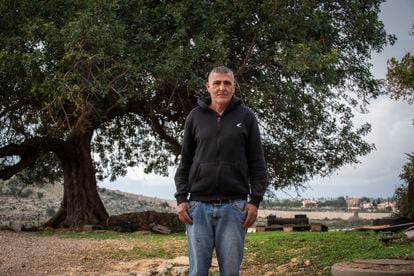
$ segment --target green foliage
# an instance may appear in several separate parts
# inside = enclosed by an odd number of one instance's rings
[[[49,206],[48,206],[46,211],[46,215],[49,217],[52,217],[56,212],[54,208],[55,207]]]
[[[362,199],[361,197],[359,201],[361,202],[359,203],[370,203],[372,200],[370,198],[366,197],[362,197]]]
[[[399,61],[392,57],[388,62],[388,69],[387,76],[388,86],[391,97],[397,100],[401,98],[411,104],[414,104],[414,56],[408,53]],[[401,216],[410,218],[414,220],[414,154],[408,154],[408,162],[404,165],[402,173],[400,174],[400,178],[405,182],[396,189],[395,194],[398,210],[399,208],[398,215]],[[410,35],[414,35],[413,31]],[[414,31],[414,24],[412,27]]]
[[[44,196],[45,195],[41,192],[37,192],[37,197],[38,199],[42,199]]]
[[[25,198],[26,198],[30,197],[33,193],[34,192],[30,189],[23,189],[25,190],[20,190],[17,195],[20,197]]]
[[[0,8],[0,113],[0,149],[12,143],[18,144],[36,137],[56,138],[66,141],[88,132],[94,132],[92,150],[97,159],[95,163],[99,179],[109,176],[114,179],[125,174],[128,166],[144,165],[146,172],[167,173],[167,168],[177,162],[179,151],[185,117],[195,104],[197,95],[203,93],[203,85],[207,72],[214,66],[225,64],[234,69],[239,88],[237,92],[256,113],[261,124],[270,181],[273,187],[299,186],[316,175],[327,175],[343,165],[358,162],[357,158],[370,152],[373,147],[362,139],[370,130],[368,123],[356,128],[352,122],[352,108],[356,107],[364,110],[367,103],[378,95],[380,83],[371,76],[369,59],[371,51],[380,51],[388,43],[393,43],[394,37],[386,34],[382,23],[378,18],[381,0],[359,1],[258,1],[252,5],[251,1],[144,1],[140,0],[118,1],[114,0],[94,1],[16,1],[4,0]],[[59,172],[57,158],[45,156],[43,144],[39,149],[38,163],[31,170],[48,175]],[[18,161],[1,159],[0,171]]]
[[[12,195],[17,196],[17,195],[19,191],[17,187],[15,186],[10,186],[9,189],[9,193]]]
[[[398,212],[397,215],[404,217],[410,218],[410,219],[414,220],[414,154],[408,154],[408,162],[403,166],[403,170],[399,177],[405,182],[396,189],[394,197],[396,198]]]
[[[302,207],[302,200],[298,200],[294,199],[290,200],[291,199],[283,199],[281,200],[265,200],[262,205],[266,208],[280,207],[285,208],[295,208]]]
[[[347,203],[345,198],[342,196],[335,199],[330,200],[326,200],[319,203],[319,206],[322,207],[332,207],[341,208],[345,208],[347,207]]]
[[[26,186],[21,180],[16,177],[14,177],[4,182],[3,183],[3,187],[5,194],[9,194],[18,197],[20,197],[22,193]]]
[[[391,97],[397,100],[401,98],[408,101],[410,104],[414,103],[414,57],[408,52],[399,62],[396,58],[391,58],[388,62],[388,68],[387,77],[390,90],[391,94]]]
[[[397,100],[400,99],[407,100],[410,104],[414,103],[414,57],[411,53],[407,53],[400,61],[395,58],[391,58],[388,62],[387,75],[386,75],[388,87],[391,97]],[[414,31],[414,24],[411,29]],[[410,35],[414,35],[413,31]]]

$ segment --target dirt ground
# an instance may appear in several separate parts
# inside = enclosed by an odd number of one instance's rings
[[[83,239],[79,240],[62,238],[53,236],[38,236],[32,233],[24,232],[0,231],[0,275],[113,275],[146,276],[164,275],[175,276],[188,275],[188,256],[180,256],[173,259],[160,259],[156,258],[135,260],[120,259],[119,256],[110,257],[113,252],[118,252],[123,250],[128,251],[136,247],[142,248],[143,244],[139,241],[123,240],[101,240]],[[213,259],[211,271],[213,275],[218,275],[218,269],[217,260]],[[240,275],[248,275],[243,272]]]
[[[132,275],[186,275],[188,270],[188,259],[185,255],[171,260],[155,259],[147,259],[135,261],[123,261],[115,258],[111,258],[109,252],[120,249],[129,250],[136,246],[135,242],[119,240],[96,240],[84,239],[80,240],[70,239],[64,239],[57,237],[41,237],[28,233],[22,232],[0,231],[0,275]]]
[[[136,248],[145,248],[147,241],[114,239],[99,240],[87,239],[71,239],[54,236],[40,236],[27,232],[0,231],[0,275],[28,275],[98,275],[153,276],[179,276],[188,275],[188,256],[180,256],[173,259],[160,259],[156,258],[131,260],[118,252],[128,252]],[[287,267],[292,264],[288,263],[278,267],[276,272],[268,272],[260,274],[265,276],[286,275]],[[257,267],[244,267],[240,274],[242,276],[260,275]],[[210,275],[219,275],[217,260],[213,259]],[[170,243],[165,246],[175,246]],[[293,258],[291,262],[297,262]],[[296,275],[304,275],[300,273]]]

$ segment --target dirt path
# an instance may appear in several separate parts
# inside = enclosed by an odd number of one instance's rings
[[[117,258],[111,258],[110,252],[122,250],[129,250],[138,245],[131,241],[115,240],[98,240],[84,239],[80,240],[70,239],[65,239],[57,237],[41,237],[30,234],[32,233],[0,231],[0,275],[132,275],[140,275],[144,276],[151,275],[185,275],[188,269],[188,258],[184,256],[172,260],[152,259],[134,261],[120,260]]]

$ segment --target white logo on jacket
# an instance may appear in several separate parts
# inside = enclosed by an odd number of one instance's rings
[[[241,128],[242,127],[242,123],[241,122],[235,125],[238,127]]]

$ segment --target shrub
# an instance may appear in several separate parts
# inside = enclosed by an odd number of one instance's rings
[[[47,216],[49,217],[53,216],[56,212],[54,208],[55,207],[49,206],[48,207],[46,211]]]
[[[23,198],[27,198],[31,196],[33,193],[34,192],[30,189],[26,189],[22,191],[20,191],[18,192],[18,196]]]
[[[160,204],[160,207],[164,208],[168,208],[169,206],[170,205],[166,202],[164,202]]]

